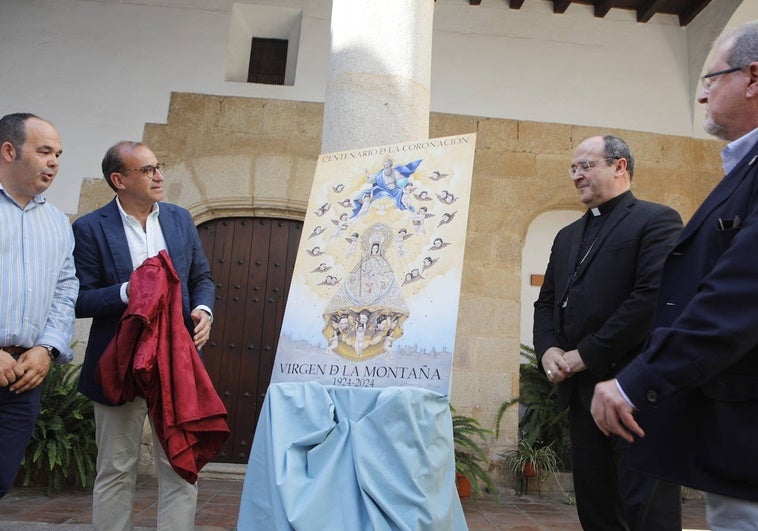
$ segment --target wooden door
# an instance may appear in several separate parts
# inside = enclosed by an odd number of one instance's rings
[[[204,223],[198,227],[201,241],[210,264],[212,277],[216,285],[214,321],[210,338],[203,351],[205,366],[229,413],[228,421],[231,432],[229,440],[214,460],[219,462],[247,463],[254,432],[270,379],[303,222],[265,218],[221,218]]]

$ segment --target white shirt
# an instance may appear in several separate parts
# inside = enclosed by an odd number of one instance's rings
[[[117,196],[116,202],[122,221],[128,244],[133,269],[135,269],[148,258],[155,256],[162,250],[167,250],[167,245],[159,221],[159,203],[154,204],[150,213],[147,218],[144,231],[141,224],[135,217],[127,214],[123,209]],[[123,303],[128,304],[127,288],[128,282],[122,284],[120,293]],[[204,305],[198,305],[196,309],[204,310],[213,320],[211,309]]]
[[[155,256],[162,250],[168,249],[158,220],[159,206],[156,202],[147,218],[145,229],[143,230],[141,223],[134,217],[124,211],[117,196],[116,202],[122,221],[128,244],[133,269],[135,269],[148,258]],[[128,298],[126,290],[128,282],[121,285],[121,300],[128,305]]]

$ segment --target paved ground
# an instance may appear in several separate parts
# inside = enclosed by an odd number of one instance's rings
[[[557,498],[541,498],[536,495],[515,496],[512,489],[504,489],[499,495],[482,497],[475,501],[470,499],[464,500],[463,506],[470,531],[581,531],[574,507]],[[68,490],[49,498],[38,489],[14,489],[0,501],[0,531],[92,531],[91,492]],[[240,480],[201,479],[196,520],[196,531],[235,531],[242,485]],[[140,478],[135,507],[135,522],[139,531],[151,531],[155,529],[156,515],[157,483],[154,478]],[[684,529],[706,530],[704,500],[696,494],[683,504]]]

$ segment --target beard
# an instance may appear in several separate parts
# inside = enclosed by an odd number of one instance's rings
[[[717,138],[727,141],[733,140],[727,130],[725,126],[722,125],[715,122],[712,118],[708,117],[703,124],[703,128],[705,132]]]

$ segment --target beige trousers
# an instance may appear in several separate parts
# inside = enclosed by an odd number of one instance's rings
[[[113,407],[94,403],[94,412],[96,424],[97,462],[97,472],[93,492],[93,526],[96,531],[130,531],[134,530],[133,515],[141,439],[147,408],[145,400],[139,397],[133,402]],[[198,488],[180,477],[171,467],[163,449],[152,430],[154,455],[158,479],[158,502],[157,531],[191,531],[194,527]]]

